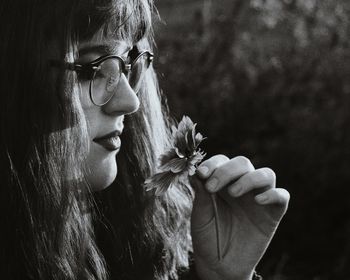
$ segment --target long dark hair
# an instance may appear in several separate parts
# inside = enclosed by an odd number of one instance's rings
[[[101,30],[103,35],[136,42],[142,47],[150,48],[152,44],[151,13],[152,3],[146,0],[101,0],[97,1],[49,0],[24,1],[13,0],[0,2],[0,64],[2,68],[0,78],[0,130],[0,161],[1,165],[0,182],[0,221],[2,225],[0,251],[1,257],[0,274],[7,279],[177,279],[177,269],[188,266],[188,252],[191,248],[189,233],[189,217],[192,195],[184,190],[174,188],[164,197],[154,197],[143,190],[143,181],[156,170],[156,160],[168,143],[167,116],[164,110],[153,70],[149,71],[140,96],[141,106],[138,112],[126,118],[123,149],[118,157],[119,175],[113,185],[101,193],[92,195],[84,178],[84,157],[87,153],[86,136],[86,126],[77,91],[77,78],[75,72],[53,69],[49,62],[52,56],[72,63],[77,57],[77,48],[80,41],[87,40]]]

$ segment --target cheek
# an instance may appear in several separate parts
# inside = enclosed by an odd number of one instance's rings
[[[93,191],[101,190],[109,186],[115,179],[117,175],[116,152],[105,151],[105,149],[94,143],[90,147],[89,153],[86,160],[87,170],[87,179]]]
[[[82,81],[78,83],[78,87],[77,89],[79,93],[79,99],[84,112],[85,113],[90,110],[93,109],[93,103],[91,102],[90,95],[89,87],[90,81]]]
[[[87,172],[86,176],[89,184],[92,190],[95,191],[101,190],[107,187],[115,180],[117,173],[116,155],[116,151],[108,151],[100,145],[94,142],[93,140],[99,130],[101,126],[104,122],[98,107],[88,102],[88,104],[82,104],[85,118],[87,125],[87,129],[89,146],[85,163],[86,168]]]

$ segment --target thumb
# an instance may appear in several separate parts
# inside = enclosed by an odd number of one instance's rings
[[[193,205],[192,214],[192,230],[199,230],[207,225],[213,220],[214,216],[214,212],[213,205],[211,199],[211,195],[204,187],[204,183],[195,175],[190,178],[191,183],[194,188],[195,192],[195,197]]]

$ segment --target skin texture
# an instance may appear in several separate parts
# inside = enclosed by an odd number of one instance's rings
[[[251,279],[252,272],[267,248],[288,206],[289,194],[286,190],[275,187],[276,177],[273,171],[268,168],[256,169],[246,157],[238,157],[230,159],[222,155],[217,155],[201,163],[197,173],[192,179],[196,192],[192,215],[192,235],[197,273],[202,280],[245,280]],[[87,179],[94,191],[103,189],[111,184],[117,176],[116,151],[109,151],[94,141],[95,137],[100,137],[114,131],[122,132],[124,116],[135,112],[139,106],[139,101],[135,93],[131,88],[124,74],[113,98],[106,104],[101,107],[94,105],[90,100],[88,88],[88,83],[81,83],[81,103],[88,126],[90,147],[86,162],[88,167]],[[217,199],[219,215],[221,248],[223,257],[219,262],[216,247],[216,235],[214,213],[210,193],[217,193]],[[102,42],[104,45],[114,46],[112,53],[125,56],[131,45],[121,42]],[[106,53],[84,51],[78,62],[85,63],[93,60]],[[98,37],[81,45],[85,50],[101,42]]]
[[[196,267],[198,274],[202,280],[210,279],[225,280],[241,280],[250,279],[254,269],[268,246],[281,220],[287,209],[289,200],[289,193],[284,189],[276,188],[276,177],[274,172],[268,168],[255,169],[251,162],[246,158],[241,156],[230,159],[222,155],[217,155],[205,161],[199,166],[197,174],[192,180],[196,193],[192,215],[192,233]],[[222,258],[219,262],[217,255],[214,212],[209,193],[216,193],[219,216]]]
[[[109,186],[115,180],[117,173],[116,155],[118,151],[110,151],[94,141],[95,138],[98,138],[115,131],[122,133],[124,116],[135,112],[139,106],[139,100],[135,93],[130,86],[123,73],[115,93],[112,99],[106,104],[100,107],[93,104],[89,95],[89,82],[81,82],[81,94],[80,98],[83,110],[88,127],[89,140],[89,152],[86,159],[87,171],[87,179],[93,191],[101,190]],[[80,50],[84,50],[84,54],[79,57],[78,63],[86,63],[106,54],[114,54],[126,56],[127,52],[130,47],[127,43],[123,42],[109,41],[103,41],[97,34],[93,39],[80,45]],[[103,45],[107,46],[109,51],[93,50],[95,45]]]

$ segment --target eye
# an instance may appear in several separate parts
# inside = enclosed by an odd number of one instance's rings
[[[97,78],[106,78],[107,76],[105,72],[106,71],[102,71],[104,70],[100,68],[101,69],[95,70],[95,74],[92,76],[96,79]]]
[[[78,72],[78,76],[79,80],[84,81],[86,81],[91,80],[94,74],[95,70],[90,66],[86,66],[84,67],[79,71]]]

